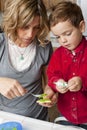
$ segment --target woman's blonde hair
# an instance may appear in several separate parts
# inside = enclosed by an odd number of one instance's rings
[[[17,38],[17,30],[18,28],[22,28],[26,26],[28,26],[26,25],[30,23],[28,22],[31,22],[34,18],[34,17],[39,15],[40,17],[40,30],[37,35],[37,39],[39,40],[41,44],[43,44],[49,32],[49,27],[47,14],[46,9],[42,1],[43,0],[6,0],[5,7],[3,15],[3,18],[2,27],[4,31],[7,35],[8,36],[9,34],[11,38],[14,42]]]

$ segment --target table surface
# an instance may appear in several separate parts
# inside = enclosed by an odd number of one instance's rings
[[[81,128],[82,129],[78,128],[69,126],[64,126],[49,122],[40,120],[27,117],[19,115],[6,112],[0,111],[0,124],[3,123],[10,121],[14,121],[18,122],[22,124],[23,130],[85,130]]]

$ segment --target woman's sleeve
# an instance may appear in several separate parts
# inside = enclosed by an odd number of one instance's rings
[[[53,52],[53,48],[51,42],[50,42],[46,45],[44,53],[44,61],[45,65],[49,65],[48,64]]]
[[[0,33],[0,61],[1,59],[1,58],[4,52],[5,46],[5,38],[4,33]]]

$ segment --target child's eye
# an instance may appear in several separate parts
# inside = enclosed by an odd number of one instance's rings
[[[56,36],[56,39],[59,39],[60,37],[61,36]]]
[[[66,34],[67,36],[71,35],[71,32],[67,32]]]

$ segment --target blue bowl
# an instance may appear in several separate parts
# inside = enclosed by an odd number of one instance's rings
[[[22,126],[19,122],[15,122],[14,121],[10,122],[7,122],[0,124],[0,130],[22,130]]]

